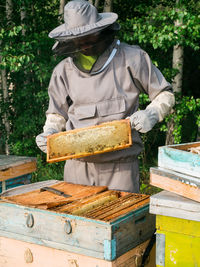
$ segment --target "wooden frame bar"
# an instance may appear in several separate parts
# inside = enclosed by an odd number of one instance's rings
[[[68,131],[66,132],[62,132],[48,136],[47,137],[47,162],[51,163],[54,162],[62,161],[75,158],[79,158],[94,155],[113,151],[127,148],[131,146],[132,144],[130,121],[128,119],[124,119],[126,120],[115,121],[104,123],[99,125],[82,128]],[[107,126],[108,127],[116,125],[120,125],[125,124],[126,126],[126,131],[128,138],[127,143],[125,144],[117,144],[116,142],[115,146],[111,147],[106,147],[105,143],[105,147],[99,149],[95,151],[93,147],[91,146],[89,150],[93,151],[91,152],[87,152],[77,153],[68,153],[66,150],[66,155],[52,156],[54,153],[51,148],[51,142],[59,138],[60,137],[67,137],[68,134],[74,134],[86,132],[86,130],[101,129],[105,131]],[[76,138],[78,141],[80,140],[80,146],[83,145],[81,146],[85,145],[81,143],[81,137],[79,140],[79,136],[77,134]],[[99,143],[97,142],[101,140],[97,138],[100,138],[94,134],[93,137],[96,138],[96,143]],[[58,150],[59,149],[61,147],[57,146]],[[89,142],[91,140],[88,140],[88,144]]]

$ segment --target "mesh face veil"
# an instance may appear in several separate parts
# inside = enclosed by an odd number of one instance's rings
[[[106,48],[113,42],[114,38],[114,31],[108,30],[103,30],[103,31],[77,38],[69,39],[60,38],[55,44],[52,49],[55,54],[59,56],[71,56],[71,57],[75,56],[79,52],[87,56],[98,56],[105,51]]]

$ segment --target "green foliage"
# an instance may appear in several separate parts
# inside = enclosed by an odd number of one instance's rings
[[[0,100],[0,119],[6,113],[10,122],[11,132],[9,139],[11,153],[18,155],[36,155],[39,151],[36,146],[35,139],[36,135],[41,132],[45,119],[45,114],[48,104],[48,95],[47,90],[49,81],[53,67],[57,64],[57,60],[51,55],[51,48],[54,42],[48,38],[48,32],[58,25],[58,2],[45,0],[42,4],[40,1],[13,1],[12,21],[7,21],[5,14],[0,20],[2,27],[0,33],[1,50],[0,53],[2,59],[0,63],[0,69],[5,69],[7,74],[7,86],[9,89],[9,97],[5,101],[1,95]],[[27,14],[22,22],[20,21],[21,9]],[[4,134],[5,130],[1,123],[0,131]],[[1,140],[5,143],[5,138]]]
[[[176,105],[175,105],[173,113],[169,115],[169,116],[165,118],[165,123],[161,126],[160,130],[166,132],[168,131],[167,124],[169,120],[173,119],[175,123],[175,127],[173,132],[174,138],[174,143],[189,142],[193,142],[195,141],[197,136],[198,126],[200,127],[200,99],[196,99],[193,97],[183,96],[177,95],[176,98]],[[185,135],[185,134],[187,130],[187,135]]]
[[[43,157],[43,156],[38,155],[37,158],[37,171],[34,172],[32,176],[32,182],[36,182],[53,179],[56,180],[63,180],[63,174],[64,166],[64,162],[60,162],[52,164],[50,164],[46,163],[44,158]]]

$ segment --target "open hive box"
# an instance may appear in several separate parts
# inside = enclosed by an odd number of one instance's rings
[[[39,188],[35,190],[27,192],[18,194],[16,190],[12,193],[2,195],[0,203],[1,220],[0,227],[0,236],[7,237],[55,248],[111,261],[150,238],[154,231],[155,225],[154,216],[149,214],[149,196],[145,195],[109,190],[104,186],[87,186],[71,184],[57,181],[51,188],[61,191],[71,196],[66,198],[47,191],[43,191]],[[38,186],[43,188],[43,185]]]
[[[200,202],[200,142],[196,142],[193,143],[165,146],[159,148],[158,157],[158,168],[150,168],[150,184],[161,188],[196,201]]]
[[[200,178],[200,142],[194,142],[196,143],[191,143],[176,145],[171,145],[167,146],[159,147],[158,158],[158,166],[164,168],[176,171],[185,174]]]
[[[66,160],[68,159],[84,157],[117,150],[126,148],[132,145],[131,131],[130,122],[129,120],[121,120],[119,121],[115,121],[104,123],[100,125],[87,127],[59,133],[51,135],[47,137],[47,161],[51,163]]]

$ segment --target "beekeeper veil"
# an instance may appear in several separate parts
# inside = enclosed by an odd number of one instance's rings
[[[70,56],[79,52],[80,52],[86,55],[98,55],[110,43],[113,38],[115,31],[119,30],[120,26],[116,22],[118,15],[112,12],[98,13],[96,8],[87,1],[83,0],[75,0],[67,3],[64,9],[64,21],[65,23],[57,27],[49,33],[49,37],[57,40],[52,49],[55,54],[59,55],[63,55]]]

